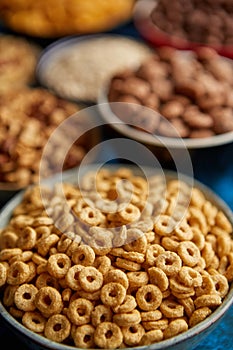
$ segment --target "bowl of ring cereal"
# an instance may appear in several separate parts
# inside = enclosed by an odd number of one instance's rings
[[[231,306],[233,299],[233,263],[232,259],[233,249],[232,233],[233,219],[231,210],[219,197],[208,188],[190,177],[170,171],[157,171],[153,168],[118,164],[97,166],[92,164],[66,173],[61,182],[57,176],[30,187],[16,195],[3,209],[0,215],[0,299],[1,318],[14,333],[31,347],[43,349],[71,350],[75,348],[110,349],[124,348],[135,349],[184,349],[188,347],[192,349],[214,329]]]

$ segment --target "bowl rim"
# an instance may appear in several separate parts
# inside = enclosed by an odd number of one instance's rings
[[[233,281],[228,292],[221,305],[217,307],[215,311],[203,321],[184,332],[176,336],[147,346],[130,347],[126,349],[133,350],[147,349],[149,348],[154,350],[165,349],[180,343],[185,340],[187,340],[204,331],[220,320],[233,304]],[[14,330],[20,334],[30,339],[30,341],[35,342],[49,349],[60,350],[67,350],[82,349],[73,346],[55,342],[26,328],[9,313],[0,300],[0,314],[7,325],[13,327]],[[220,198],[213,190],[199,181],[184,174],[179,174],[180,179],[204,191],[206,198],[213,202],[217,207],[225,213],[233,225],[233,213],[227,203]],[[25,190],[22,190],[17,194],[5,205],[0,213],[0,227],[2,227],[2,221],[5,221],[4,227],[9,220],[13,209],[21,202]],[[80,175],[83,176],[86,172],[98,169],[103,164],[96,164],[86,165],[82,168],[78,167],[72,169],[67,173],[64,174],[63,181],[68,181],[73,184],[77,178],[77,171],[81,170]],[[138,168],[132,165],[120,164],[107,164],[104,168],[117,169],[120,167],[128,167],[134,171],[137,175]],[[177,172],[163,169],[163,174],[167,179],[177,177],[175,173]],[[54,184],[61,177],[55,176],[44,181],[45,184]],[[145,166],[140,168],[150,172],[155,175],[155,170],[151,167]]]
[[[128,125],[117,117],[111,109],[109,103],[107,96],[108,85],[103,88],[98,97],[98,108],[101,115],[105,121],[117,131],[126,136],[138,141],[151,145],[162,147],[168,147],[180,149],[186,148],[189,149],[197,149],[213,147],[222,145],[227,144],[233,142],[233,131],[228,132],[217,135],[204,138],[197,138],[193,139],[189,138],[176,138],[154,135],[148,133],[143,131],[138,130]],[[149,110],[150,108],[144,107]],[[120,103],[118,102],[112,102],[115,103]]]

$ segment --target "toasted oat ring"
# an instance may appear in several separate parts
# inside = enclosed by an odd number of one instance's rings
[[[103,280],[103,276],[95,267],[89,266],[87,266],[82,269],[81,270],[79,274],[79,281],[82,288],[84,290],[87,292],[94,292],[100,290],[101,286],[102,288]]]
[[[154,244],[149,246],[146,252],[146,263],[151,266],[154,266],[157,258],[161,253],[165,252],[165,250],[161,245],[157,244]]]
[[[118,326],[123,327],[129,326],[133,325],[138,324],[141,322],[141,318],[140,313],[137,309],[135,309],[130,312],[125,313],[115,314],[113,316],[113,322],[117,324]]]
[[[90,246],[86,245],[82,245],[78,247],[77,247],[73,253],[72,256],[72,260],[75,264],[80,265],[88,266],[92,266],[95,260],[95,253],[93,249]]]
[[[124,248],[126,251],[142,253],[143,254],[146,252],[147,248],[147,239],[145,235],[140,229],[136,228],[129,228],[127,231],[127,236],[126,243],[124,246]]]
[[[143,321],[142,324],[145,330],[147,331],[156,330],[160,330],[162,331],[167,328],[168,324],[168,319],[166,318],[162,318],[156,321]]]
[[[126,289],[119,283],[112,282],[105,284],[102,288],[100,293],[100,297],[103,304],[112,307],[114,307],[123,303],[124,300],[126,295]]]
[[[42,288],[43,287],[49,286],[54,288],[58,290],[59,290],[59,284],[57,279],[49,274],[48,272],[43,272],[45,273],[41,273],[37,278],[35,284],[38,289]]]
[[[18,285],[22,284],[27,281],[28,278],[30,274],[30,270],[28,265],[25,263],[21,261],[15,261],[15,262],[11,264],[8,270],[7,275],[7,283],[11,285]]]
[[[153,330],[152,330],[145,333],[141,339],[140,344],[141,345],[143,346],[150,345],[157,342],[161,341],[163,338],[163,332],[161,330],[157,329]]]
[[[208,317],[212,312],[212,310],[208,307],[202,307],[200,308],[199,308],[192,313],[189,319],[189,326],[192,327],[199,323]]]
[[[60,313],[62,309],[63,305],[61,295],[55,288],[48,286],[46,287],[42,287],[37,293],[34,300],[35,304],[35,305],[41,312],[45,317],[49,317],[54,314]]]
[[[156,260],[156,266],[162,270],[164,271],[167,276],[172,276],[176,275],[181,268],[182,264],[180,257],[175,252],[165,251],[165,252],[159,255]]]
[[[15,293],[14,299],[15,305],[16,305],[18,309],[25,311],[34,311],[36,307],[35,306],[34,302],[36,294],[37,294],[38,290],[33,284],[21,284],[17,289]]]
[[[111,261],[109,257],[105,256],[98,256],[97,258],[96,256],[94,263],[94,267],[95,267],[100,271],[98,272],[102,273],[104,277],[105,276],[109,270],[111,266]]]
[[[194,311],[195,309],[194,303],[192,298],[190,297],[186,297],[188,298],[183,298],[179,299],[180,304],[184,306],[184,310],[188,317],[190,317]]]
[[[182,283],[189,287],[196,287],[201,286],[202,282],[202,275],[196,270],[188,266],[183,266],[179,272],[178,273],[180,279]]]
[[[94,306],[93,305],[89,300],[82,298],[78,298],[71,302],[68,309],[67,314],[68,317],[72,323],[78,326],[90,323],[91,318],[91,314],[93,310]]]
[[[42,316],[42,314],[36,311],[28,311],[23,314],[22,321],[23,325],[32,331],[38,333],[43,333],[45,327],[46,319],[46,318]]]
[[[138,346],[142,337],[145,333],[145,331],[142,325],[141,324],[137,324],[135,325],[123,327],[121,328],[123,336],[123,340],[125,344],[132,347],[133,346]]]
[[[137,272],[128,272],[127,275],[128,280],[131,287],[140,287],[140,286],[148,284],[149,278],[148,273],[145,271],[139,271]]]
[[[209,274],[202,276],[202,285],[198,287],[195,288],[196,295],[197,297],[204,294],[211,294],[216,292],[215,285],[213,281],[213,280]]]
[[[188,325],[186,321],[183,319],[181,317],[170,322],[168,326],[164,331],[163,334],[164,335],[164,339],[167,339],[175,336],[186,331],[188,329]]]
[[[71,328],[71,326],[70,322],[66,316],[61,314],[56,314],[51,316],[48,320],[45,325],[44,332],[46,338],[50,339],[56,342],[61,343],[69,336]]]
[[[122,210],[119,206],[119,210],[118,214],[123,223],[131,223],[136,221],[139,220],[141,213],[138,207],[137,207],[131,203],[128,203],[126,206],[124,202],[123,208]]]
[[[66,254],[62,253],[58,253],[50,256],[47,262],[47,269],[51,276],[52,276],[58,279],[65,277],[71,265],[71,263],[70,259]]]
[[[35,230],[31,227],[30,226],[26,226],[21,232],[19,238],[17,242],[17,246],[23,250],[30,250],[35,246],[37,238],[37,234]]]
[[[103,322],[111,322],[112,320],[112,312],[110,307],[105,305],[97,305],[92,312],[91,317],[91,322],[94,327],[97,327],[97,325]]]
[[[22,253],[22,249],[18,248],[5,248],[0,251],[0,261],[8,261],[13,257],[21,254]]]
[[[153,311],[141,312],[141,318],[142,322],[155,321],[156,321],[162,318],[162,314],[160,310],[155,310]]]
[[[184,313],[184,307],[180,304],[171,298],[166,298],[168,299],[163,300],[160,306],[160,309],[164,316],[168,318],[172,318],[183,317]]]
[[[74,342],[76,347],[83,349],[93,348],[95,347],[94,336],[95,329],[92,325],[86,324],[87,325],[82,325],[77,327],[72,335]]]
[[[145,257],[144,254],[137,252],[128,252],[125,251],[122,253],[122,257],[129,260],[140,264],[144,262],[145,261]]]
[[[194,288],[192,287],[187,286],[180,280],[175,276],[175,277],[171,277],[169,280],[169,285],[172,292],[181,293],[190,293],[194,291]]]
[[[162,293],[168,289],[169,285],[169,281],[167,276],[165,272],[161,269],[157,267],[150,267],[148,270],[150,283],[158,286]]]
[[[3,298],[3,304],[8,307],[13,305],[14,303],[14,298],[15,292],[18,287],[17,285],[7,285],[4,291]]]
[[[68,286],[69,287],[74,290],[80,290],[81,288],[81,286],[79,280],[79,274],[84,267],[83,265],[72,265],[74,266],[70,267],[65,277],[66,282]]]
[[[210,276],[213,281],[215,286],[216,292],[221,296],[219,297],[224,298],[228,292],[229,288],[229,286],[227,278],[225,276],[218,273]]]
[[[139,264],[135,262],[125,259],[121,258],[117,258],[115,263],[117,267],[121,268],[122,269],[126,269],[124,270],[135,272],[140,270],[141,268],[141,264]]]
[[[193,242],[185,241],[179,244],[177,248],[177,252],[183,261],[186,265],[191,267],[195,266],[198,262],[201,256],[200,254],[200,250],[198,248]]]
[[[94,340],[96,345],[101,348],[108,349],[112,349],[116,348],[120,346],[123,340],[123,336],[120,327],[113,323],[109,322],[104,322],[100,324],[99,324],[96,329],[94,335]]]
[[[4,285],[5,285],[7,277],[7,270],[6,266],[2,263],[0,263],[0,287]]]
[[[126,295],[124,302],[120,305],[118,305],[114,307],[113,308],[114,313],[127,313],[132,311],[136,308],[137,304],[135,298],[131,295]]]
[[[194,304],[196,308],[206,307],[213,308],[220,305],[222,302],[222,300],[219,294],[204,294],[200,296],[199,296],[194,300]]]
[[[167,250],[175,252],[177,251],[177,248],[180,242],[176,236],[173,235],[169,237],[162,237],[161,244],[163,247],[164,248]]]
[[[81,221],[88,225],[94,226],[98,226],[99,225],[105,221],[105,217],[101,212],[101,211],[96,208],[87,206],[88,207],[83,208],[78,214]]]
[[[129,286],[129,282],[126,274],[121,270],[117,269],[113,269],[113,270],[108,271],[104,279],[104,283],[106,284],[112,282],[118,283],[122,284],[122,285],[126,290]]]
[[[193,232],[191,228],[187,222],[185,221],[183,221],[179,226],[175,228],[174,232],[176,236],[177,236],[179,240],[184,241],[188,241],[192,240],[193,236]]]
[[[162,214],[155,218],[154,228],[155,232],[161,236],[169,236],[173,233],[174,227],[175,229],[176,224],[175,220],[170,216],[168,215]]]
[[[156,286],[152,284],[148,284],[139,288],[136,294],[136,299],[137,303],[141,310],[147,311],[151,311],[157,309],[160,305],[162,301],[162,294],[159,288]]]

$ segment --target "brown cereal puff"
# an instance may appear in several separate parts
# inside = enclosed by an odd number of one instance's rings
[[[122,270],[118,269],[112,269],[114,270],[110,270],[106,275],[104,279],[104,283],[106,284],[112,282],[118,283],[122,284],[122,285],[126,290],[129,286],[129,282],[127,277],[128,277]]]
[[[123,327],[129,326],[133,325],[138,324],[141,322],[141,318],[140,313],[137,309],[135,309],[130,312],[125,313],[115,314],[113,316],[113,322],[117,324],[118,326]]]
[[[79,274],[79,281],[81,286],[84,291],[89,292],[94,292],[100,290],[101,286],[102,288],[103,280],[103,276],[95,267],[89,266],[87,266],[82,269],[81,270]]]
[[[42,288],[43,287],[49,286],[54,288],[58,290],[59,290],[59,284],[57,279],[49,274],[48,272],[43,272],[45,273],[41,273],[37,278],[35,284],[38,289]]]
[[[82,245],[78,247],[77,247],[73,253],[72,256],[72,261],[76,264],[86,266],[92,266],[95,260],[95,253],[93,249],[87,245]]]
[[[46,318],[41,315],[42,314],[36,311],[28,311],[26,312],[25,312],[22,318],[22,321],[23,325],[32,331],[38,333],[43,333],[44,331],[46,320]]]
[[[123,202],[121,206],[124,207],[121,209],[120,205],[118,214],[121,221],[122,219],[122,223],[126,223],[126,224],[134,222],[138,220],[139,220],[141,213],[138,207],[137,207],[131,203],[128,203],[127,205],[124,203]]]
[[[1,287],[6,283],[7,277],[7,270],[6,266],[2,263],[0,263],[0,287]]]
[[[83,349],[94,349],[95,345],[94,339],[94,335],[95,329],[92,325],[86,324],[87,325],[82,325],[77,327],[72,335],[74,342],[76,347]]]
[[[212,310],[208,307],[203,307],[199,308],[192,313],[189,319],[189,326],[192,327],[204,320],[212,313]]]
[[[21,261],[16,261],[9,267],[7,275],[7,283],[11,285],[18,285],[22,284],[27,281],[28,278],[30,274],[30,270],[29,266],[25,263]]]
[[[83,265],[72,265],[74,266],[70,267],[65,277],[66,282],[68,287],[69,287],[73,290],[80,290],[81,288],[81,286],[79,280],[79,274],[84,267]]]
[[[188,326],[187,322],[183,319],[181,318],[177,318],[169,323],[168,327],[164,330],[163,335],[164,335],[164,339],[167,339],[175,336],[188,330]]]
[[[148,284],[149,278],[148,273],[145,271],[139,271],[137,272],[129,272],[128,271],[127,276],[129,283],[130,287],[139,287],[143,285],[147,285]]]
[[[118,305],[112,308],[115,314],[116,313],[127,313],[133,311],[137,306],[137,304],[135,298],[131,295],[126,295],[125,299],[121,305]]]
[[[160,305],[162,301],[162,294],[159,288],[156,286],[152,284],[148,284],[148,285],[140,287],[136,293],[136,300],[138,305],[141,310],[147,311],[151,311],[157,309]]]
[[[70,259],[66,254],[62,253],[58,253],[50,256],[47,262],[47,269],[50,275],[58,279],[65,277],[71,265],[71,263]]]
[[[123,336],[123,340],[125,344],[132,347],[132,346],[136,346],[139,345],[141,339],[145,333],[145,331],[142,325],[141,324],[137,324],[135,325],[123,327],[121,328]]]
[[[211,308],[215,308],[218,306],[222,303],[222,299],[221,299],[220,295],[216,294],[204,294],[200,296],[199,296],[194,300],[194,304],[196,308],[207,307]]]
[[[105,305],[101,305],[101,304],[95,307],[91,314],[91,322],[94,327],[97,327],[100,323],[105,322],[111,322],[112,320],[112,313],[111,308]]]
[[[38,289],[32,284],[22,284],[22,285],[18,287],[15,293],[14,299],[15,305],[16,305],[18,309],[25,311],[34,311],[36,307],[34,303],[35,297],[38,291]]]
[[[142,338],[140,342],[140,345],[144,346],[154,344],[152,343],[161,342],[159,341],[163,340],[163,332],[161,330],[157,329],[156,330],[152,330],[145,333]]]
[[[157,267],[164,271],[167,276],[173,276],[177,274],[181,268],[182,264],[182,262],[178,254],[174,253],[176,252],[165,251],[165,252],[159,255],[156,260],[156,267]]]
[[[96,345],[101,348],[108,349],[113,349],[118,348],[121,344],[123,340],[123,336],[120,327],[113,323],[109,322],[104,322],[100,324],[99,324],[96,329],[94,333],[94,340]]]
[[[170,236],[176,226],[176,223],[173,218],[167,215],[163,214],[162,214],[154,218],[154,227],[155,233],[159,234],[161,236]]]
[[[201,256],[198,248],[193,242],[185,241],[179,244],[177,248],[177,252],[183,261],[184,264],[191,267],[195,266],[198,262]]]
[[[71,302],[68,309],[67,314],[68,317],[72,323],[78,326],[90,323],[91,319],[91,314],[93,310],[94,307],[92,303],[88,300],[83,298],[79,298]]]
[[[146,263],[151,266],[154,266],[155,264],[156,259],[159,255],[165,251],[165,250],[161,245],[157,244],[153,244],[149,246],[146,252]]]
[[[26,226],[20,233],[20,234],[19,238],[17,242],[17,246],[23,250],[29,250],[33,249],[36,243],[37,238],[37,234],[34,228],[30,227],[31,226]]]
[[[14,303],[14,299],[15,291],[17,290],[18,286],[16,285],[7,285],[5,289],[4,288],[3,300],[3,304],[8,307],[13,305]]]
[[[167,299],[163,300],[160,306],[160,309],[164,316],[168,318],[172,318],[183,317],[184,313],[184,307],[179,303],[173,299],[169,297]]]
[[[50,317],[50,316],[61,312],[63,305],[61,295],[55,288],[48,286],[46,287],[42,287],[38,292],[35,297],[35,304],[39,311],[46,317]]]
[[[100,297],[103,304],[112,307],[114,307],[123,303],[124,300],[126,295],[126,289],[119,283],[111,282],[104,285],[101,290]]]
[[[50,316],[45,325],[44,331],[45,337],[59,343],[63,342],[69,335],[71,330],[71,326],[70,322],[66,316],[64,315],[59,314],[55,314],[55,315]]]
[[[188,266],[183,266],[179,272],[178,273],[179,278],[183,284],[184,284],[189,287],[198,287],[202,285],[202,276],[199,272]]]
[[[148,270],[150,283],[155,285],[159,287],[159,289],[163,292],[167,290],[169,286],[169,281],[167,276],[165,272],[161,269],[157,267],[150,267]]]

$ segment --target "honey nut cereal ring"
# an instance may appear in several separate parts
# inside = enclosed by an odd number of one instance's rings
[[[154,218],[154,228],[155,232],[161,236],[171,236],[172,233],[176,226],[176,223],[174,219],[170,216],[163,214],[162,214]]]
[[[29,265],[21,261],[15,261],[9,268],[7,274],[7,283],[11,285],[18,285],[22,284],[27,281],[28,278],[30,274],[30,270]]]
[[[122,285],[126,290],[129,286],[129,282],[127,276],[122,270],[118,269],[112,269],[114,270],[109,270],[107,274],[105,275],[104,282],[106,284],[112,282],[118,283],[122,284]]]
[[[158,286],[162,293],[168,289],[169,285],[169,281],[167,276],[165,272],[161,269],[157,267],[150,267],[148,270],[149,277],[150,283],[155,285]]]
[[[230,283],[231,282],[233,281],[233,263],[231,263],[227,268],[225,272],[224,271],[224,275]]]
[[[171,291],[172,295],[178,299],[179,300],[184,299],[182,298],[187,298],[191,297],[195,295],[195,291],[194,289],[189,292],[185,292],[183,293],[181,292],[177,292],[173,290]]]
[[[91,314],[91,322],[94,327],[97,327],[100,323],[105,322],[111,322],[113,313],[112,314],[111,308],[105,305],[96,305],[94,309]]]
[[[37,308],[45,317],[49,317],[54,314],[60,313],[62,309],[63,305],[61,295],[55,288],[48,286],[47,287],[43,287],[39,289],[35,297],[34,303]]]
[[[68,337],[70,333],[71,327],[70,321],[68,319],[65,315],[57,314],[56,315],[52,315],[47,321],[45,325],[44,331],[45,337],[59,343],[61,343]]]
[[[3,298],[3,304],[8,307],[13,305],[14,303],[14,299],[15,291],[17,290],[18,286],[19,285],[7,285],[4,291]]]
[[[56,253],[58,254],[51,255],[48,260],[47,263],[47,269],[50,275],[58,279],[65,277],[71,265],[71,263],[70,259],[66,254],[62,253]]]
[[[196,308],[207,307],[212,308],[212,307],[214,308],[222,303],[222,300],[219,294],[204,294],[200,296],[199,296],[194,300],[194,304]]]
[[[201,209],[206,201],[205,197],[201,190],[195,187],[193,187],[191,191],[190,205],[193,205],[191,206],[199,208]]]
[[[138,207],[137,207],[131,203],[121,203],[118,207],[118,215],[122,223],[131,223],[136,221],[139,220],[141,213]]]
[[[205,203],[203,205],[202,210],[204,214],[206,217],[207,223],[209,226],[213,226],[215,224],[215,220],[218,210],[210,201],[205,201]]]
[[[59,253],[65,253],[71,244],[72,243],[72,239],[68,237],[68,236],[65,232],[60,238],[57,244],[57,249]]]
[[[125,270],[135,272],[141,270],[141,264],[139,264],[135,262],[125,259],[121,258],[117,258],[115,264],[118,268],[125,269]]]
[[[175,229],[174,232],[176,236],[177,236],[180,241],[192,240],[193,236],[193,233],[191,228],[187,222],[186,221],[182,221]]]
[[[72,336],[74,343],[76,347],[84,349],[88,349],[88,348],[92,349],[95,347],[94,336],[95,329],[92,325],[86,324],[87,325],[82,325],[77,327],[73,333]]]
[[[162,237],[161,243],[162,247],[166,249],[167,250],[175,252],[177,252],[177,248],[180,242],[176,236],[173,235],[169,237]]]
[[[93,249],[87,245],[80,245],[82,246],[78,246],[75,250],[72,255],[72,261],[76,264],[86,266],[92,266],[94,262],[95,258],[95,253]]]
[[[120,346],[123,340],[123,336],[120,327],[115,324],[116,323],[108,322],[103,322],[96,327],[94,334],[94,341],[97,346],[101,348],[108,349],[112,349],[116,348]]]
[[[137,324],[135,325],[123,327],[121,328],[123,336],[123,340],[126,345],[131,346],[136,346],[140,344],[141,339],[145,333],[145,331],[142,325],[141,324]]]
[[[110,250],[110,254],[116,257],[122,257],[124,252],[126,251],[122,248],[118,247],[115,248],[113,248]]]
[[[74,266],[70,267],[65,277],[66,282],[68,287],[72,288],[71,289],[76,291],[81,289],[81,287],[79,279],[79,274],[84,267],[83,265],[72,265]]]
[[[128,272],[127,275],[128,280],[131,287],[140,287],[140,286],[148,284],[149,278],[148,273],[145,271],[139,271],[137,272]]]
[[[158,244],[154,244],[149,246],[146,252],[146,263],[151,266],[154,266],[155,264],[155,262],[158,256],[164,252],[165,252],[165,249],[160,245]]]
[[[221,210],[216,214],[215,221],[216,226],[220,227],[222,229],[228,233],[231,233],[233,228],[232,229],[232,225],[229,220],[224,213]]]
[[[0,287],[4,285],[5,285],[7,277],[7,270],[6,266],[2,263],[0,263]]]
[[[100,297],[103,304],[112,307],[114,307],[123,303],[124,300],[126,295],[126,289],[119,283],[112,282],[105,284],[102,288],[100,293]]]
[[[141,322],[141,318],[140,313],[137,309],[135,309],[130,312],[125,313],[115,314],[113,316],[113,323],[116,323],[118,326],[123,327],[129,326],[133,325],[138,324]]]
[[[23,316],[24,312],[25,311],[20,310],[13,306],[10,306],[9,311],[9,312],[14,318],[19,319],[21,320]]]
[[[39,289],[43,287],[49,286],[54,288],[58,290],[59,290],[59,284],[56,278],[52,276],[47,272],[45,272],[41,274],[37,277],[35,284],[35,286]]]
[[[178,245],[177,250],[178,255],[180,256],[184,264],[191,267],[195,266],[198,262],[201,256],[198,248],[193,242],[185,241],[183,242],[182,242]]]
[[[147,240],[143,232],[140,230],[136,228],[131,228],[127,230],[127,244],[125,244],[123,248],[127,251],[131,251],[140,253],[145,254],[145,253],[147,249]]]
[[[160,310],[155,310],[153,311],[141,312],[141,318],[142,322],[155,321],[156,321],[162,318],[162,314]]]
[[[91,314],[94,308],[93,304],[90,301],[83,298],[78,298],[70,303],[67,313],[67,315],[70,321],[74,324],[78,326],[90,323],[91,319]]]
[[[178,273],[179,278],[183,284],[189,287],[197,287],[202,285],[202,276],[199,272],[188,266],[183,266],[179,272]]]
[[[175,252],[165,251],[165,252],[159,255],[156,260],[156,267],[157,267],[164,271],[167,276],[173,276],[177,274],[181,268],[182,264],[181,258]],[[184,243],[183,241],[181,244]]]
[[[160,310],[166,318],[174,318],[183,317],[184,313],[184,307],[179,303],[171,298],[166,298],[168,299],[163,300],[160,306]]]
[[[142,324],[145,330],[147,331],[156,330],[160,330],[162,331],[167,328],[168,324],[168,319],[166,318],[162,318],[156,321],[143,321]]]
[[[190,297],[186,298],[183,298],[179,299],[180,304],[183,305],[185,313],[189,318],[193,313],[195,309],[194,303],[192,298]]]
[[[126,295],[125,299],[121,305],[118,305],[112,308],[115,314],[127,313],[133,311],[137,306],[137,304],[135,298],[131,295]]]
[[[86,224],[92,226],[97,226],[101,224],[104,224],[106,219],[105,216],[106,215],[103,215],[99,209],[92,207],[86,207],[81,210],[78,215],[81,221]]]
[[[163,333],[164,337],[164,339],[167,339],[175,336],[188,330],[188,326],[187,322],[183,319],[181,317],[170,322],[168,326],[164,331]]]
[[[86,299],[90,301],[96,301],[100,300],[100,290],[99,290],[95,292],[87,292],[83,290],[81,290],[77,292],[79,297]]]
[[[217,239],[217,253],[219,258],[225,256],[230,253],[231,249],[231,237],[229,235],[225,234],[224,235],[218,236]]]
[[[15,248],[18,240],[18,236],[14,231],[6,230],[7,231],[2,231],[0,234],[0,250],[2,250],[8,248]]]
[[[143,219],[131,224],[130,227],[132,228],[136,228],[142,231],[143,232],[147,232],[152,231],[154,226],[153,221],[151,218],[147,217]]]
[[[41,216],[36,218],[35,218],[32,223],[31,226],[35,228],[35,227],[42,226],[49,226],[54,224],[53,218],[46,216]]]
[[[200,251],[204,248],[205,242],[205,237],[202,233],[198,227],[192,227],[193,237],[191,241],[197,246]]]
[[[41,315],[42,314],[36,311],[28,311],[24,313],[22,317],[22,321],[23,325],[32,331],[36,333],[43,333],[44,331],[46,320],[46,318]]]
[[[163,332],[161,330],[157,329],[155,330],[151,330],[145,333],[141,339],[140,344],[140,345],[144,346],[153,344],[154,343],[161,342],[159,341],[163,340]]]
[[[36,307],[35,306],[34,302],[36,294],[37,294],[38,290],[33,284],[23,284],[19,286],[15,292],[14,301],[17,308],[23,311],[34,311]]]
[[[59,236],[55,234],[51,233],[53,234],[48,235],[50,236],[40,238],[37,242],[36,244],[37,250],[40,255],[45,256],[47,255],[51,247],[55,246],[55,245],[59,240]]]
[[[94,263],[94,267],[97,268],[100,273],[104,276],[107,274],[111,266],[111,261],[109,257],[105,256],[98,256],[97,258],[96,256]]]
[[[193,292],[194,289],[191,285],[190,287],[186,285],[180,280],[176,277],[171,277],[169,280],[169,286],[171,290],[177,293],[189,293]]]
[[[192,327],[193,327],[197,324],[201,322],[209,316],[212,312],[212,310],[208,307],[203,307],[199,308],[193,312],[189,319],[189,326]]]
[[[33,252],[31,251],[23,251],[20,255],[16,255],[9,260],[9,262],[10,266],[13,262],[17,261],[21,261],[26,262],[30,261],[33,255]]]
[[[22,250],[19,248],[6,248],[0,251],[0,261],[6,261],[11,259],[12,257],[17,256],[21,254],[22,254]]]
[[[215,286],[216,292],[221,296],[219,297],[224,298],[227,294],[229,290],[229,286],[227,278],[223,275],[219,274],[221,273],[217,273],[213,275],[211,275],[211,279],[213,280]]]
[[[37,234],[35,230],[31,227],[30,226],[26,226],[21,232],[19,238],[17,242],[17,246],[23,250],[31,250],[35,246],[37,238]]]
[[[47,263],[47,259],[43,257],[37,253],[33,253],[32,257],[32,261],[36,264],[38,265],[45,264]]]
[[[45,226],[39,226],[35,228],[35,229],[37,236],[37,240],[41,239],[39,238],[44,238],[49,236],[51,233],[51,231],[52,227],[50,226],[51,227]]]
[[[84,291],[89,292],[94,292],[100,290],[103,284],[103,276],[95,267],[89,266],[85,266],[79,273],[79,281],[81,286]]]
[[[145,261],[145,257],[144,254],[137,252],[128,252],[124,251],[122,254],[122,257],[128,260],[141,264]]]
[[[205,236],[208,232],[208,226],[205,215],[203,214],[202,210],[196,207],[190,206],[189,209],[189,217],[188,222],[190,225],[191,226],[197,226],[201,231]]]
[[[140,287],[136,293],[136,300],[138,305],[141,310],[148,311],[152,311],[158,308],[160,305],[162,301],[162,294],[159,288],[153,284],[150,284]]]
[[[154,231],[147,231],[149,232],[145,232],[145,236],[147,240],[148,245],[149,244],[152,243],[156,243],[156,236]],[[159,239],[160,241],[160,236]]]

